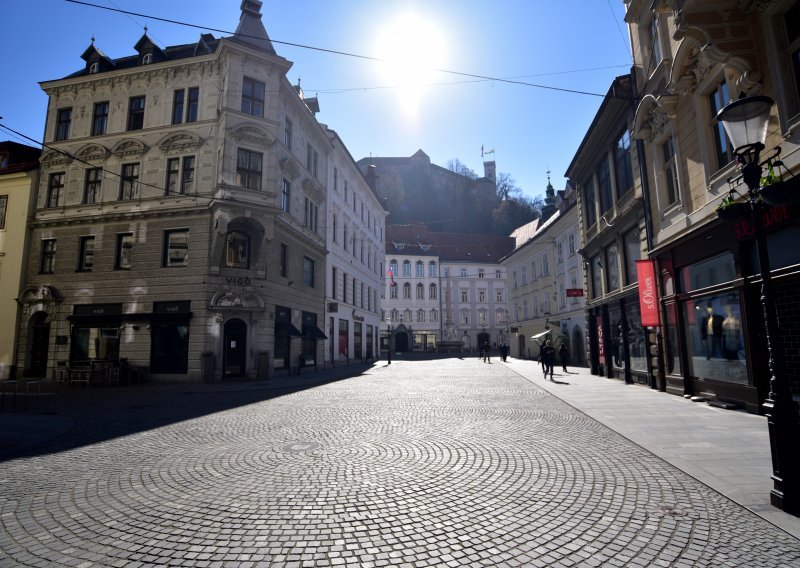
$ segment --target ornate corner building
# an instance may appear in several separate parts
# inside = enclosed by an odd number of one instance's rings
[[[243,0],[239,25],[233,37],[218,38],[203,33],[196,43],[160,48],[145,33],[130,56],[111,60],[93,42],[83,54],[84,68],[65,78],[41,83],[49,98],[41,176],[33,220],[19,327],[18,358],[24,374],[44,376],[61,361],[77,365],[99,360],[120,361],[149,368],[152,377],[175,380],[217,380],[236,377],[265,378],[271,373],[322,365],[324,354],[327,193],[332,174],[331,156],[335,146],[329,130],[315,119],[320,104],[286,79],[291,63],[276,53],[261,20],[261,1]],[[372,211],[374,223],[383,227],[382,209]]]

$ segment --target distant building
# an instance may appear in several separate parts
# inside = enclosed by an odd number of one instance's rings
[[[0,380],[13,378],[18,361],[15,346],[20,313],[18,309],[17,299],[20,295],[29,243],[27,222],[34,210],[39,177],[39,149],[9,141],[0,142],[0,317],[3,323],[0,327]],[[40,361],[41,353],[29,353],[30,359],[36,359],[36,364],[43,365],[45,361]],[[31,334],[42,334],[45,330],[34,325]]]
[[[564,190],[556,192],[548,180],[542,217],[514,231],[515,249],[501,260],[507,276],[511,356],[525,358],[537,358],[540,348],[547,339],[552,340],[557,349],[562,343],[567,345],[572,364],[586,364],[585,333],[583,260],[579,254],[580,236],[578,229],[578,211],[574,186],[568,182]]]
[[[505,269],[499,263],[499,259],[513,249],[513,239],[502,236],[433,232],[421,224],[387,226],[386,257],[388,275],[384,301],[384,317],[387,327],[382,332],[382,337],[389,335],[393,351],[436,351],[443,342],[459,350],[472,350],[486,341],[495,346],[508,340]]]
[[[324,343],[324,358],[327,365],[374,360],[379,356],[378,333],[380,322],[380,298],[384,281],[384,246],[386,214],[379,199],[336,133],[328,129],[331,147],[327,198],[328,202],[326,228],[328,254],[326,258],[326,296],[327,338]]]
[[[480,233],[490,233],[493,225],[491,213],[496,201],[495,161],[484,162],[484,176],[475,178],[431,163],[430,158],[421,149],[409,157],[371,157],[362,159],[357,162],[363,174],[371,165],[378,180],[378,194],[385,199],[384,207],[389,211],[388,224],[424,223],[432,230],[441,232]]]

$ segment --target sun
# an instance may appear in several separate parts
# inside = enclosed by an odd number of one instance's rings
[[[378,35],[377,56],[381,61],[382,74],[389,85],[397,90],[402,108],[410,113],[416,111],[427,88],[435,79],[444,65],[446,57],[446,44],[440,30],[430,22],[414,12],[408,12],[395,18],[384,27]]]

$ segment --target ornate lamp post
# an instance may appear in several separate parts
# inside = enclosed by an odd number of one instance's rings
[[[794,514],[800,513],[800,454],[797,450],[798,420],[788,381],[782,366],[777,314],[774,302],[767,244],[763,223],[766,206],[760,198],[760,180],[764,163],[760,162],[760,153],[764,148],[770,112],[773,102],[768,96],[755,96],[740,99],[722,108],[717,115],[731,141],[736,159],[742,166],[742,178],[748,188],[747,199],[752,214],[755,240],[762,283],[761,293],[770,373],[770,391],[764,405],[767,417],[772,459],[774,485],[770,495],[772,505]]]

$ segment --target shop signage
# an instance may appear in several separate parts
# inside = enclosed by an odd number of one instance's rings
[[[249,277],[241,277],[231,276],[229,277],[225,277],[225,280],[228,285],[251,286],[251,281]]]
[[[638,277],[638,287],[642,325],[643,327],[656,326],[660,326],[655,269],[654,261],[650,260],[637,260],[636,262]]]
[[[164,301],[160,302],[154,302],[153,307],[153,314],[186,314],[190,312],[191,301]]]
[[[762,226],[767,230],[774,226],[783,225],[791,219],[788,207],[785,205],[781,206],[775,206],[763,209],[762,218]],[[755,227],[750,216],[748,216],[743,219],[739,220],[734,226],[735,237],[739,240],[745,240],[753,237],[755,233]]]
[[[359,322],[364,322],[366,317],[358,315],[354,309],[352,312],[352,317],[354,321]]]
[[[584,296],[584,292],[582,288],[570,288],[566,289],[566,296],[569,297],[582,297]]]
[[[74,305],[74,315],[79,316],[108,316],[121,315],[122,311],[122,304],[89,304],[85,305]]]
[[[604,344],[603,321],[602,316],[597,315],[596,318],[597,340],[597,346],[598,358],[602,364],[605,357],[604,348]]]

